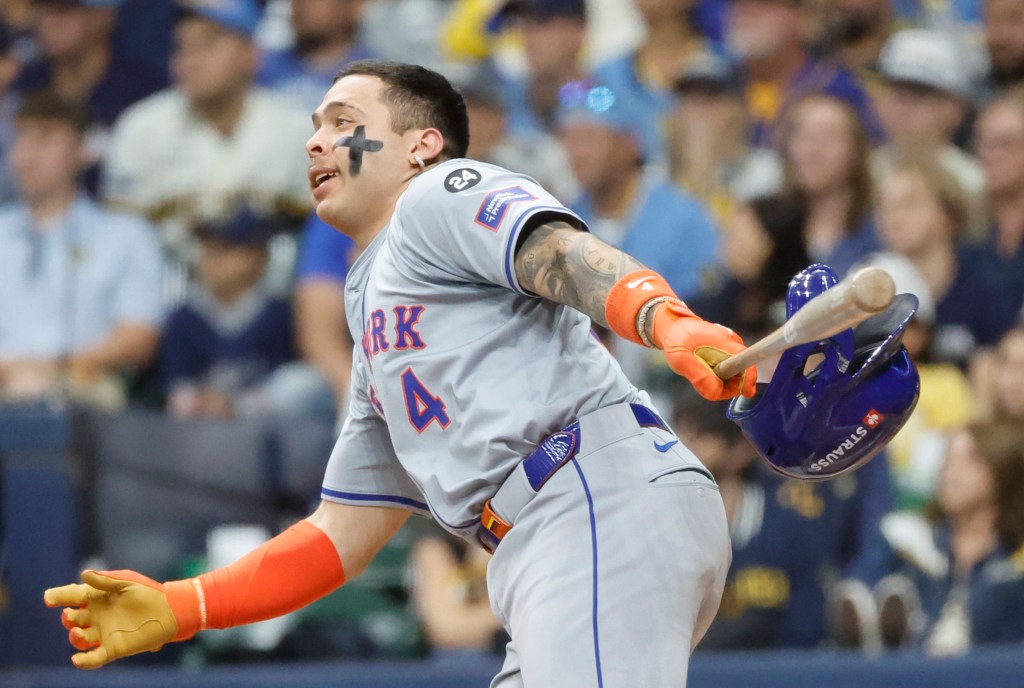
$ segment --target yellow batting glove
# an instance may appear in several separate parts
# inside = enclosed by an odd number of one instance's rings
[[[65,607],[60,620],[69,631],[69,641],[79,652],[71,656],[72,664],[81,669],[95,669],[120,658],[147,651],[156,652],[167,642],[190,638],[199,628],[198,613],[182,613],[193,604],[188,595],[195,595],[188,580],[162,584],[135,572],[126,570],[102,572],[87,570],[82,573],[83,584],[72,584],[45,590],[44,601],[48,607]],[[176,600],[169,600],[168,594],[172,589]],[[179,616],[187,622],[180,624]]]

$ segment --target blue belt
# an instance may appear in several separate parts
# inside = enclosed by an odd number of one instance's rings
[[[576,421],[565,428],[547,437],[521,462],[521,467],[534,493],[538,491],[561,467],[578,454],[580,446],[580,423]],[[484,506],[478,536],[485,549],[492,553],[512,525],[492,509],[490,499]],[[638,425],[642,427],[654,427],[669,431],[668,427],[654,411],[642,405],[633,403],[629,405]]]

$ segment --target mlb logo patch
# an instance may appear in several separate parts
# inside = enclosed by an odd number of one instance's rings
[[[863,419],[863,424],[869,428],[872,429],[876,428],[882,421],[884,416],[872,408]]]
[[[478,224],[496,232],[500,226],[511,204],[521,201],[530,200],[536,200],[536,197],[528,192],[520,186],[516,186],[490,192],[484,199],[478,211],[475,221]]]

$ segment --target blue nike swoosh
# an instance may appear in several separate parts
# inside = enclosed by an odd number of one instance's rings
[[[654,446],[659,452],[664,453],[668,451],[673,446],[678,443],[678,440],[674,440],[664,444],[660,444],[655,441]]]

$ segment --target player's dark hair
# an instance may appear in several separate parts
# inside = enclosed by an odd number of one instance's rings
[[[439,157],[443,160],[464,157],[469,146],[469,133],[468,118],[463,97],[442,74],[417,65],[379,60],[360,60],[349,65],[335,76],[335,82],[348,76],[360,75],[376,77],[384,83],[382,98],[390,111],[393,131],[401,135],[411,129],[436,128],[442,133],[445,145]]]
[[[61,121],[65,122],[78,132],[85,134],[91,122],[88,113],[84,107],[63,98],[51,90],[41,90],[27,94],[22,101],[16,113],[15,121],[28,120]]]

